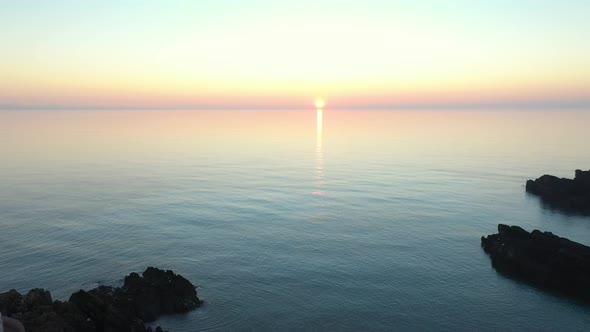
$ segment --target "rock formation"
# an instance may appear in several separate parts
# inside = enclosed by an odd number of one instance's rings
[[[22,295],[14,289],[4,293],[0,293],[0,311],[5,316],[17,319],[23,323],[27,332],[42,331],[46,332],[95,331],[108,331],[143,332],[152,331],[150,327],[145,327],[144,323],[153,321],[163,314],[184,313],[201,305],[202,301],[197,297],[197,293],[193,284],[183,277],[172,272],[149,267],[142,274],[132,273],[124,278],[124,283],[122,287],[100,286],[89,291],[80,290],[72,294],[68,301],[53,301],[49,291],[37,288],[29,291],[26,295]],[[163,331],[158,326],[155,331]]]
[[[493,267],[499,272],[519,278],[539,287],[557,291],[584,301],[590,301],[590,247],[557,236],[549,232],[542,232],[536,229],[530,233],[519,227],[500,224],[498,228],[498,234],[494,234],[481,238],[481,245],[484,250],[491,258]]]
[[[586,214],[590,214],[590,171],[575,170],[575,179],[560,178],[550,175],[544,175],[535,180],[528,180],[526,183],[526,191],[533,194],[540,196],[542,200],[551,206],[574,212]]]

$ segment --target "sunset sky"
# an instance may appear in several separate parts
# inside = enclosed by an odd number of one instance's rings
[[[0,108],[294,108],[312,106],[316,97],[324,97],[327,107],[449,107],[461,106],[554,107],[590,107],[590,19],[590,1],[531,1],[394,1],[390,0],[340,1],[64,1],[0,0]]]

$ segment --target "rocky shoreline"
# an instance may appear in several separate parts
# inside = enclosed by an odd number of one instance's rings
[[[0,311],[3,316],[19,320],[24,326],[27,332],[68,332],[81,331],[144,332],[153,331],[151,327],[146,327],[145,323],[153,321],[164,314],[185,313],[200,306],[202,302],[197,296],[195,286],[188,280],[170,270],[165,271],[149,266],[142,274],[132,273],[124,278],[124,283],[122,287],[101,286],[88,291],[80,290],[72,294],[68,301],[53,301],[49,291],[37,288],[30,290],[25,296],[13,289],[4,293],[0,293]],[[159,326],[154,331],[163,331]]]
[[[532,194],[539,196],[546,203],[550,206],[573,212],[584,214],[590,214],[590,171],[576,170],[574,179],[560,178],[550,175],[544,175],[535,180],[528,180],[526,183],[526,191]]]
[[[498,224],[498,233],[481,238],[481,245],[484,251],[490,256],[493,266],[498,272],[521,279],[541,288],[557,291],[561,293],[586,302],[590,302],[590,247],[581,244],[555,235],[550,232],[542,232],[536,229],[529,233],[520,227]]]

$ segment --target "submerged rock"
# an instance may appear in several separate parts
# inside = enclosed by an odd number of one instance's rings
[[[125,277],[123,287],[100,286],[89,291],[80,290],[72,294],[67,302],[53,301],[50,292],[42,289],[32,289],[25,296],[14,290],[0,294],[0,311],[4,316],[13,318],[22,322],[28,332],[42,331],[53,332],[88,331],[118,331],[143,332],[152,331],[150,327],[145,327],[144,323],[154,321],[163,314],[184,313],[201,305],[202,301],[198,297],[193,283],[169,270],[165,271],[150,266],[141,276],[135,272]],[[155,331],[163,331],[158,326]]]
[[[590,247],[581,244],[555,235],[550,232],[542,232],[536,229],[530,233],[519,227],[498,224],[498,234],[494,234],[481,238],[481,245],[485,252],[491,257],[492,265],[499,272],[522,279],[539,287],[554,290],[584,301],[590,301]]]
[[[550,175],[544,175],[535,180],[528,180],[526,183],[526,191],[541,197],[543,201],[551,206],[575,212],[586,214],[590,214],[590,171],[575,170],[575,179],[560,178]]]

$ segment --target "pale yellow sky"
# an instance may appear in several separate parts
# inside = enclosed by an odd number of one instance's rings
[[[590,26],[583,13],[590,13],[590,3],[582,1],[551,2],[547,1],[499,2],[477,1],[365,1],[361,2],[303,1],[296,4],[273,1],[116,1],[96,2],[54,1],[50,2],[2,1],[0,41],[0,107],[132,107],[136,108],[197,107],[298,107],[312,103],[315,96],[323,96],[329,105],[342,107],[393,105],[481,105],[584,106],[590,101],[590,47],[585,34]]]

